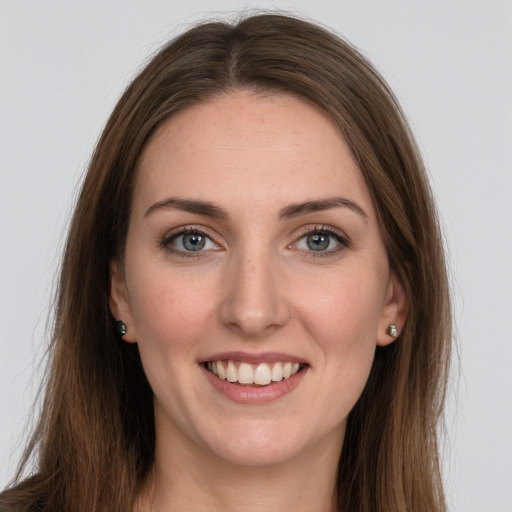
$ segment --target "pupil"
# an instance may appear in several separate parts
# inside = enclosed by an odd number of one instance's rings
[[[329,236],[324,234],[314,234],[308,236],[306,241],[308,248],[314,251],[321,251],[327,249],[329,245]]]
[[[203,249],[205,245],[205,238],[203,235],[196,233],[187,234],[183,235],[183,245],[187,250],[192,251],[197,251]]]

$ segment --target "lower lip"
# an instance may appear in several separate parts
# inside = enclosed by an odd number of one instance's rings
[[[209,381],[215,389],[228,398],[236,402],[246,404],[256,404],[274,401],[291,392],[298,386],[307,371],[307,366],[289,378],[263,386],[246,386],[224,380],[218,377],[201,365],[201,368]]]

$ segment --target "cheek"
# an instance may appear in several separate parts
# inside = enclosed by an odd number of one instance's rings
[[[215,287],[211,277],[195,273],[179,272],[165,267],[156,269],[152,272],[145,272],[135,276],[129,289],[134,322],[139,344],[149,344],[163,348],[177,350],[181,348],[189,348],[196,338],[206,327],[214,313],[215,303]]]
[[[304,325],[314,343],[318,349],[316,363],[321,384],[315,398],[316,406],[321,413],[326,425],[335,425],[346,419],[362,393],[368,379],[375,355],[377,330],[380,313],[380,302],[375,300],[375,288],[366,283],[367,286],[362,286],[361,280],[343,280],[340,286],[331,286],[328,291],[325,287],[323,293],[310,297],[308,304],[302,303]]]
[[[129,290],[135,328],[140,355],[144,369],[158,402],[166,403],[170,407],[185,409],[185,403],[194,393],[194,383],[191,379],[190,368],[197,364],[197,356],[198,340],[204,339],[213,314],[214,299],[207,291],[211,289],[205,279],[171,270],[167,267],[159,267],[149,272],[145,270],[139,274],[133,272]],[[176,389],[181,389],[182,393],[176,393]]]
[[[303,325],[320,351],[320,366],[325,370],[326,379],[330,379],[334,388],[349,400],[354,402],[364,387],[372,365],[376,347],[377,333],[382,309],[385,286],[380,272],[370,272],[360,269],[360,271],[323,280],[317,280],[316,286],[299,291],[296,296],[301,297],[300,308]]]
[[[374,271],[369,272],[363,268],[358,271],[342,274],[327,276],[306,284],[294,293],[297,298],[296,306],[301,312],[301,316],[309,330],[319,333],[330,344],[337,344],[340,340],[348,344],[360,345],[360,342],[370,339],[372,344],[375,344],[378,324],[382,311],[385,286],[380,274]]]

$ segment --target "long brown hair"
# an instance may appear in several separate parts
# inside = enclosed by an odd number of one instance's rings
[[[129,218],[133,183],[139,156],[158,126],[179,110],[212,96],[238,89],[289,93],[315,103],[336,122],[350,146],[372,194],[391,265],[405,286],[410,306],[407,322],[397,342],[377,350],[368,384],[349,418],[338,473],[339,510],[345,512],[446,511],[439,465],[437,429],[444,401],[450,352],[451,322],[447,277],[437,217],[421,159],[397,100],[379,75],[352,45],[314,24],[288,16],[266,14],[247,17],[233,23],[212,22],[196,26],[162,48],[125,91],[109,119],[93,155],[72,219],[62,264],[48,378],[41,418],[14,483],[0,495],[0,505],[7,511],[53,511],[82,512],[130,510],[154,463],[154,427],[152,393],[141,366],[136,345],[119,342],[109,308],[109,261],[122,256]],[[30,455],[37,454],[33,475],[22,478]]]

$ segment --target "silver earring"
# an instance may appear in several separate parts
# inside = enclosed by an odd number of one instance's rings
[[[117,331],[120,336],[124,336],[127,332],[127,325],[122,321],[117,321],[116,324]]]
[[[387,334],[393,338],[397,338],[398,334],[398,329],[396,324],[392,323],[388,326],[387,330]]]

